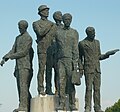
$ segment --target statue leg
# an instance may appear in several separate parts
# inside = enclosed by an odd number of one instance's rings
[[[52,56],[51,52],[50,50],[47,54],[46,68],[46,94],[53,95],[54,95],[52,91],[52,85],[51,81],[52,77],[52,73],[53,61],[53,54]]]
[[[65,89],[66,85],[66,72],[64,62],[61,60],[59,60],[58,65],[59,70],[60,84],[60,97],[59,95],[60,99],[60,100],[59,104],[60,102],[59,107],[57,107],[57,110],[64,110],[66,97]]]
[[[91,107],[92,97],[92,90],[93,78],[94,74],[85,74],[85,82],[86,86],[85,99],[85,112],[87,112],[91,111]]]
[[[44,95],[45,95],[44,88],[44,83],[43,85],[44,81],[44,74],[46,62],[46,53],[42,54],[43,53],[39,53],[38,56],[39,68],[37,77],[38,83],[38,93]]]
[[[101,74],[100,73],[96,73],[94,79],[94,84],[93,82],[94,88],[93,86],[94,90],[93,96],[94,100],[94,108],[95,112],[102,112],[101,108],[100,99],[100,92],[101,78]]]
[[[30,73],[28,69],[19,69],[18,72],[19,73],[16,77],[17,81],[17,84],[19,96],[19,106],[18,110],[29,112],[30,102],[30,98],[31,96],[29,90],[30,85],[29,81]]]
[[[57,59],[54,60],[54,65],[53,66],[55,74],[54,73],[54,78],[55,90],[55,95],[59,95],[60,93],[59,94],[60,88],[60,83],[58,70],[58,66]]]
[[[71,60],[66,60],[66,65],[67,71],[66,69],[67,75],[67,79],[66,92],[69,96],[69,107],[71,111],[76,110],[77,110],[75,103],[75,92],[76,94],[74,83],[73,85],[71,81],[72,77],[72,64]]]

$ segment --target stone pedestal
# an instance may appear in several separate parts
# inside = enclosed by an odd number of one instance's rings
[[[70,111],[69,110],[69,104],[67,95],[66,97],[66,107],[65,105],[66,110],[65,108],[66,111],[59,111],[61,110],[57,111],[56,111],[56,107],[60,106],[59,105],[59,97],[57,96],[52,95],[48,95],[42,96],[40,95],[36,97],[31,99],[31,105],[30,112],[68,112],[72,112]],[[77,98],[76,100],[76,106],[78,109],[79,111],[79,103]],[[78,111],[72,111],[74,112],[80,112]]]
[[[25,111],[17,111],[20,112],[27,112]]]
[[[72,112],[70,111],[65,111],[59,110],[56,112]],[[74,112],[80,112],[78,111],[71,111]]]

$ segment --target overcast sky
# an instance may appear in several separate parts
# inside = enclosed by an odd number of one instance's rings
[[[24,19],[28,21],[29,25],[28,31],[32,37],[33,39],[33,46],[35,53],[33,64],[34,70],[34,75],[31,84],[30,92],[31,91],[33,97],[37,96],[38,95],[37,90],[37,77],[38,65],[36,49],[36,36],[32,28],[32,22],[37,20],[40,18],[37,13],[39,12],[37,10],[40,5],[44,4],[48,5],[49,8],[50,6],[50,13],[49,18],[52,22],[53,20],[52,16],[54,12],[60,10],[63,14],[67,12],[71,13],[73,17],[73,20],[71,26],[79,32],[79,40],[81,40],[85,38],[85,30],[87,26],[91,26],[95,27],[96,31],[96,39],[100,40],[102,54],[103,53],[107,52],[106,51],[118,48],[120,49],[120,0],[64,0],[11,0],[13,1],[7,0],[1,0],[0,7],[0,59],[10,50],[14,42],[16,36],[19,34],[18,27],[17,23],[22,19]],[[102,108],[105,109],[110,106],[114,104],[120,97],[120,51],[113,56],[101,62],[101,68],[102,72],[101,76],[102,80],[101,87],[101,96]],[[13,75],[14,68],[15,64],[15,61],[11,60],[4,65],[4,67],[0,67],[0,105],[0,112],[12,112],[12,110],[18,107],[18,97],[17,90],[16,81]],[[82,81],[82,85],[78,87],[76,87],[77,91],[76,95],[79,99],[80,105],[80,112],[84,112],[84,100],[85,90],[84,75],[81,81]]]

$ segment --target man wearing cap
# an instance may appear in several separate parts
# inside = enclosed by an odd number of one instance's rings
[[[49,14],[49,8],[45,5],[41,5],[38,9],[38,16],[39,14],[41,18],[40,19],[40,20],[33,22],[33,29],[36,34],[37,38],[36,43],[37,41],[37,48],[38,60],[39,68],[37,77],[38,83],[38,94],[45,95],[44,88],[44,83],[43,85],[44,79],[44,74],[46,62],[47,52],[47,50],[50,45],[52,41],[54,29],[54,23],[50,21],[47,19]]]
[[[84,72],[86,88],[85,99],[85,112],[91,112],[91,108],[92,94],[92,89],[94,90],[93,93],[94,104],[94,108],[95,112],[104,112],[101,110],[100,93],[101,77],[100,65],[100,61],[98,60],[102,60],[110,57],[109,56],[108,54],[101,54],[100,45],[100,44],[99,40],[96,40],[95,37],[95,29],[92,27],[87,27],[86,30],[87,37],[84,40],[80,41],[78,47],[79,45],[79,56],[81,61],[83,65],[83,69],[81,69],[81,71],[83,70]]]
[[[71,80],[72,78],[72,72],[77,66],[76,67],[73,65],[77,65],[78,61],[78,40],[79,36],[77,31],[74,29],[70,27],[70,26],[72,19],[72,15],[68,13],[67,13],[63,15],[63,19],[64,27],[58,30],[57,31],[55,35],[56,43],[58,51],[57,53],[58,65],[58,69],[60,81],[60,105],[55,109],[58,110],[64,110],[64,109],[66,105],[66,101],[65,103],[66,98],[66,94],[70,95],[69,96],[69,106],[71,111],[73,110],[77,110],[76,106],[75,105],[75,95],[76,91],[75,90],[75,86],[72,82]]]
[[[27,29],[28,25],[27,21],[23,20],[19,21],[18,25],[20,33],[21,34],[17,36],[14,44],[12,48],[3,58],[3,59],[5,62],[9,60],[9,59],[13,60],[14,59],[16,60],[16,64],[14,74],[15,78],[16,76],[17,84],[19,99],[19,105],[18,109],[16,109],[12,112],[20,112],[18,111],[30,112],[30,103],[31,95],[29,90],[30,86],[30,84],[33,74],[32,64],[33,56],[33,52],[34,54],[32,47],[32,39],[30,35],[28,34]]]
[[[51,47],[50,45],[47,51],[47,56],[46,71],[46,94],[53,94],[51,90],[51,86],[52,86],[51,82],[52,74],[52,68],[54,68],[55,76],[54,74],[55,89],[55,95],[58,95],[59,91],[58,93],[59,89],[59,77],[58,73],[57,60],[57,53],[56,44],[54,36],[53,37],[53,41],[51,45]],[[64,26],[63,25],[61,22],[62,22],[62,15],[61,11],[56,11],[55,13],[54,11],[53,18],[55,20],[55,24],[54,27],[55,25],[55,30],[54,30],[55,32]]]

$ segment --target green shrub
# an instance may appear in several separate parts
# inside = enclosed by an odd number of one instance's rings
[[[106,108],[105,112],[120,112],[120,98],[113,106],[109,107]]]

